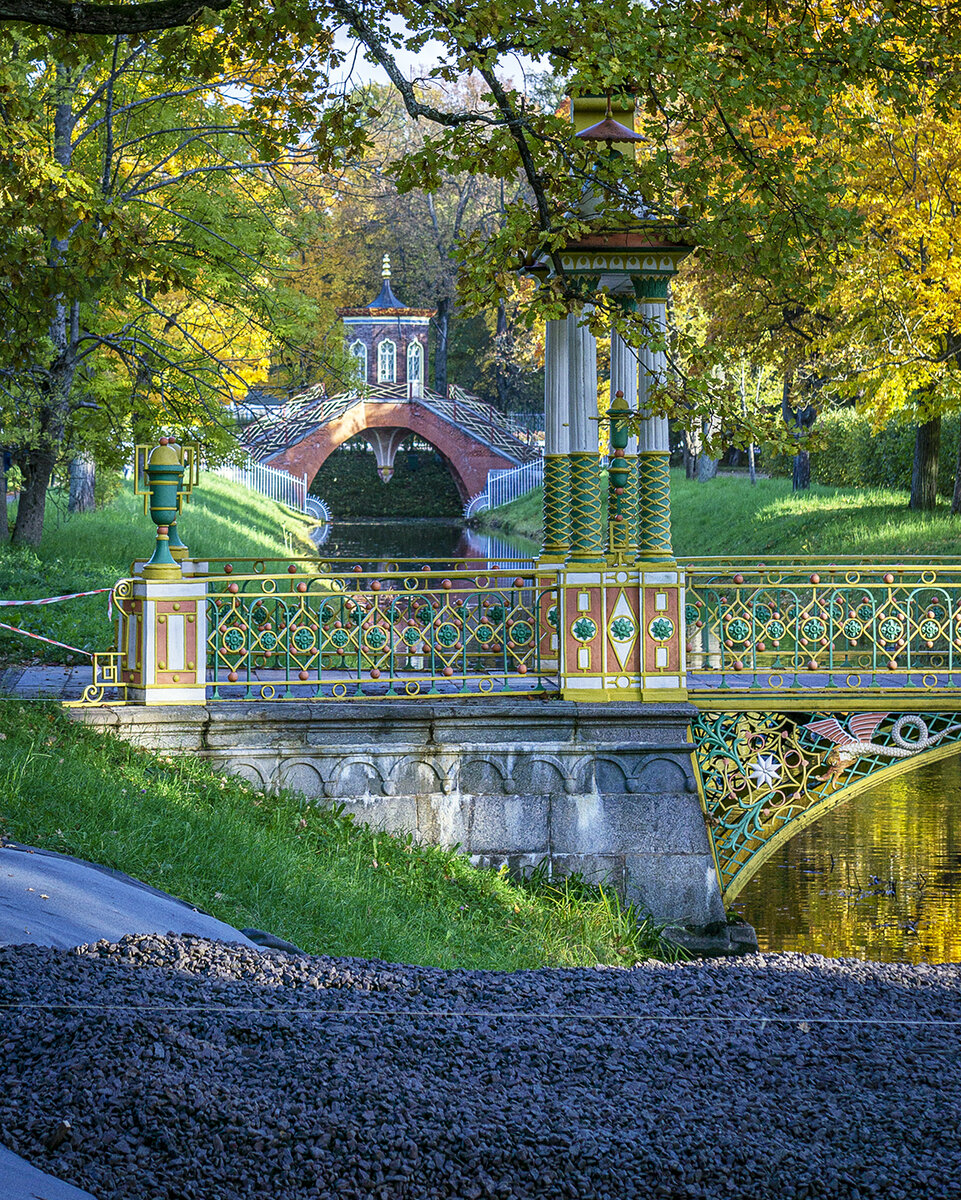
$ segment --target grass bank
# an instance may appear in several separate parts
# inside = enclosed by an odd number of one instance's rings
[[[918,513],[908,510],[906,492],[875,488],[837,488],[815,485],[807,492],[792,494],[790,480],[762,478],[753,488],[744,476],[720,476],[705,485],[686,480],[681,472],[672,472],[672,526],[674,547],[678,556],[713,555],[742,555],[748,557],[783,554],[838,555],[844,554],[897,556],[911,554],[961,556],[961,517],[951,515],[948,502],[942,500],[934,513]],[[540,540],[542,533],[542,493],[539,488],[509,505],[480,515],[479,523],[485,527]]]
[[[312,807],[294,793],[267,795],[232,777],[217,775],[195,758],[174,759],[140,749],[71,722],[57,706],[0,699],[0,832],[9,838],[110,866],[178,896],[237,927],[256,926],[292,941],[311,952],[435,966],[516,970],[548,965],[630,964],[655,955],[672,956],[651,925],[604,892],[575,881],[553,886],[543,880],[520,886],[501,873],[474,869],[462,854],[374,832],[334,810]]]
[[[58,504],[53,503],[39,550],[0,545],[0,596],[4,599],[34,599],[109,587],[130,573],[131,561],[152,554],[155,528],[143,512],[143,502],[128,483],[108,505],[94,512],[61,517]],[[218,476],[206,473],[179,521],[181,535],[194,557],[219,556],[251,557],[309,553],[313,549],[307,533],[315,521]],[[109,649],[113,634],[107,615],[107,597],[102,595],[42,608],[6,608],[0,619],[83,650]],[[44,662],[85,662],[84,657],[0,630],[0,664]]]

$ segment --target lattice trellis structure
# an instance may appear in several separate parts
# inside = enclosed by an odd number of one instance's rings
[[[673,556],[671,540],[669,454],[657,452],[642,451],[639,457],[639,533],[638,538],[639,556],[646,560],[671,560]]]
[[[506,417],[490,406],[460,389],[452,388],[448,397],[425,388],[421,395],[411,397],[405,384],[377,384],[361,390],[328,397],[320,386],[310,389],[248,425],[243,432],[243,442],[253,458],[261,462],[302,441],[319,428],[339,418],[355,406],[368,400],[392,401],[398,404],[415,404],[427,409],[519,464],[535,460],[541,454],[538,446],[518,436]]]
[[[961,751],[961,712],[925,712],[921,714],[901,711],[804,713],[770,711],[702,711],[691,726],[701,794],[724,899],[733,900],[763,862],[796,833],[831,808],[874,785],[882,773],[887,776],[913,769],[918,763]]]
[[[544,461],[544,535],[543,554],[550,557],[563,558],[568,552],[570,539],[569,507],[570,501],[569,465],[566,455],[546,455]]]
[[[451,571],[441,576],[421,567],[367,571],[359,564],[348,573],[310,575],[233,572],[208,578],[208,663],[213,699],[387,697],[433,695],[512,695],[546,690],[541,668],[541,614],[553,593],[548,582],[530,575],[507,576],[487,571]]]
[[[603,559],[607,549],[602,524],[600,460],[596,453],[570,453],[569,457],[570,475],[570,562],[594,562]]]

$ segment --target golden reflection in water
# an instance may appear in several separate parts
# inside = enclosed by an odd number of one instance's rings
[[[953,756],[900,777],[845,802],[789,841],[780,854],[765,863],[731,906],[756,928],[761,950],[806,952],[874,961],[943,963],[961,961],[961,759]]]

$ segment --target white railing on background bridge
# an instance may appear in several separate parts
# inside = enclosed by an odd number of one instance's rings
[[[539,459],[516,468],[493,470],[489,472],[485,489],[469,501],[465,508],[465,516],[469,517],[487,509],[497,508],[512,501],[542,485],[544,468],[543,459]]]
[[[213,473],[252,490],[270,499],[301,512],[310,514],[326,522],[330,522],[330,512],[323,500],[308,495],[308,475],[296,476],[249,458],[241,464],[226,464],[214,469]]]

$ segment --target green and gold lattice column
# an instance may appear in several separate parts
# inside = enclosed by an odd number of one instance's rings
[[[570,547],[567,561],[571,563],[592,564],[604,562],[606,549],[602,520],[600,456],[597,452],[572,452],[569,457],[570,471]]]
[[[544,540],[542,558],[547,561],[564,561],[570,548],[570,495],[569,462],[566,454],[546,454],[544,460]]]
[[[597,387],[596,342],[586,323],[587,314],[571,313],[568,318],[569,401],[569,430],[570,546],[567,562],[579,564],[598,564],[606,561],[606,542],[602,522]]]
[[[670,497],[669,452],[663,451],[642,450],[638,457],[638,562],[674,562],[672,545],[670,517]]]

